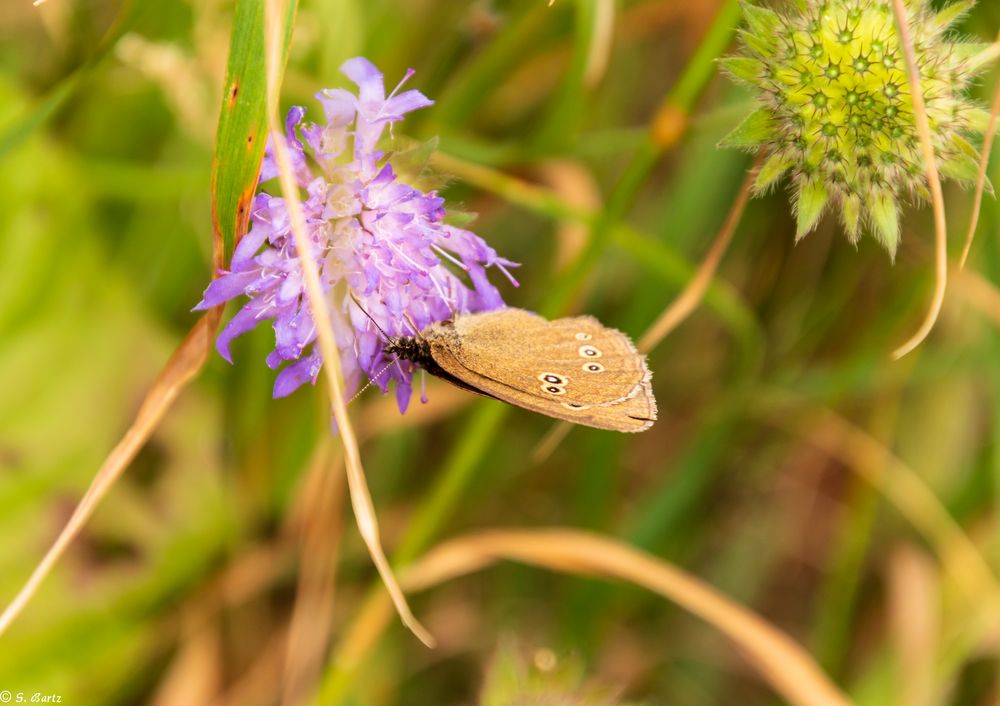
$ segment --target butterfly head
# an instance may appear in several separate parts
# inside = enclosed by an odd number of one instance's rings
[[[431,358],[428,344],[425,339],[412,336],[389,336],[384,346],[383,355],[387,358],[399,358],[413,362],[424,367]]]

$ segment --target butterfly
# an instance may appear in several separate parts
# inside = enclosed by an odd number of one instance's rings
[[[624,432],[641,432],[651,427],[658,413],[650,382],[651,374],[644,358],[625,334],[606,327],[590,315],[551,320],[515,307],[473,314],[457,314],[450,320],[432,323],[417,335],[389,337],[384,349],[385,355],[409,360],[429,373],[467,390],[552,417],[587,426]]]

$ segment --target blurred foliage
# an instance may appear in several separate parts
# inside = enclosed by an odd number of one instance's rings
[[[617,700],[609,690],[596,685],[582,685],[581,666],[571,661],[562,665],[550,650],[537,650],[531,664],[526,664],[516,645],[502,644],[490,665],[479,701],[480,706],[626,706]]]
[[[923,480],[995,570],[1000,564],[997,496],[1000,491],[1000,293],[1000,208],[987,198],[968,272],[954,277],[942,319],[926,344],[898,363],[887,355],[919,322],[931,290],[930,209],[907,209],[895,266],[873,240],[849,245],[829,218],[797,246],[785,193],[752,201],[705,305],[650,355],[661,420],[636,438],[579,428],[541,462],[533,454],[552,422],[438,385],[403,418],[372,390],[352,405],[386,545],[402,561],[411,560],[442,538],[485,527],[571,525],[618,537],[697,574],[801,641],[857,704],[986,704],[1000,698],[1000,631],[987,596],[978,601],[914,525],[844,458],[819,450],[809,425],[814,410],[832,410],[887,446]],[[61,694],[65,704],[294,704],[318,682],[341,703],[419,705],[475,702],[501,635],[514,633],[525,655],[544,648],[632,701],[687,705],[776,703],[771,692],[714,629],[634,588],[504,565],[415,596],[415,609],[442,643],[431,653],[394,623],[369,651],[351,655],[355,621],[380,588],[336,482],[317,486],[316,467],[340,472],[321,394],[308,389],[272,402],[272,373],[262,364],[271,332],[259,329],[235,345],[235,367],[212,357],[10,632],[0,639],[0,689]],[[209,181],[234,7],[220,0],[50,0],[36,9],[26,0],[6,0],[0,14],[0,601],[15,594],[53,538],[174,347],[196,320],[191,310],[211,274],[212,210]],[[748,95],[716,75],[697,49],[708,31],[728,42],[735,3],[658,0],[426,0],[301,0],[286,77],[284,102],[310,105],[317,89],[343,83],[339,63],[362,52],[394,79],[413,66],[412,84],[437,101],[401,126],[416,141],[439,137],[440,153],[543,186],[553,200],[537,207],[480,188],[458,174],[442,192],[455,209],[478,214],[473,227],[504,255],[522,263],[519,290],[503,289],[509,304],[551,312],[586,311],[637,337],[684,286],[718,229],[749,164],[747,157],[714,147],[747,108]],[[681,76],[693,76],[687,130],[665,154],[649,150],[648,125]],[[301,653],[287,670],[285,644],[295,606],[307,594],[298,577],[326,580],[318,600],[329,619],[308,621]],[[984,0],[961,24],[962,33],[989,42],[1000,27],[1000,5]],[[953,254],[959,253],[972,195],[946,189]],[[592,69],[608,7],[613,8],[605,71]],[[602,214],[589,230],[558,214],[575,208]],[[985,103],[999,74],[994,68],[973,91]],[[306,692],[287,686],[292,671]]]

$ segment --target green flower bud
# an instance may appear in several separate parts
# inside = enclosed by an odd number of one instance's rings
[[[872,233],[894,256],[899,240],[899,201],[925,199],[928,191],[905,63],[890,0],[800,0],[781,13],[750,4],[742,6],[748,29],[740,32],[744,53],[720,60],[729,75],[757,90],[760,106],[720,144],[767,154],[755,182],[755,193],[766,192],[787,174],[792,183],[798,239],[813,230],[829,206],[839,213],[846,234],[854,243],[864,229]],[[956,42],[947,30],[973,6],[975,0],[960,0],[935,13],[927,0],[907,0],[909,23],[940,175],[963,182],[974,182],[978,169],[978,153],[965,137],[982,133],[986,112],[964,94],[965,88],[995,54],[993,46]]]

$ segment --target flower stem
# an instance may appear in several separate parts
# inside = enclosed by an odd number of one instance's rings
[[[947,283],[948,264],[947,257],[947,229],[942,189],[934,151],[929,123],[905,7],[902,0],[893,0],[893,9],[902,47],[905,55],[915,118],[924,159],[927,179],[931,193],[935,227],[935,287],[930,305],[923,321],[914,335],[892,353],[893,359],[898,359],[910,352],[925,339],[935,324],[943,304]]]
[[[998,80],[994,95],[989,122],[984,136],[981,154],[973,207],[965,242],[959,263],[959,268],[963,269],[969,255],[978,224],[986,182],[986,175],[997,124],[1000,113],[1000,80]],[[1000,34],[997,41],[1000,42]]]
[[[724,224],[694,276],[679,296],[672,301],[639,340],[637,346],[640,352],[648,352],[654,348],[677,326],[690,315],[702,300],[725,252],[739,224],[748,201],[756,175],[756,169],[752,168],[748,171]],[[756,166],[759,166],[762,160],[758,158]]]

